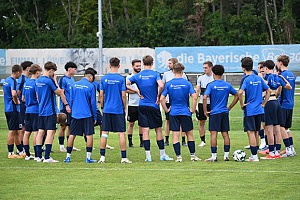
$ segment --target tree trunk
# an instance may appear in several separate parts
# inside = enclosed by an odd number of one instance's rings
[[[81,0],[78,0],[77,3],[77,10],[75,19],[74,23],[76,24],[78,22],[80,10],[80,4],[81,6],[80,1]]]
[[[270,37],[270,41],[272,45],[274,45],[273,34],[271,26],[269,20],[268,13],[267,4],[267,0],[264,0],[265,12],[266,21],[268,26]]]
[[[237,0],[237,15],[240,16],[241,0]]]
[[[280,30],[279,30],[278,15],[277,9],[276,0],[273,0],[274,12],[274,17],[275,21],[276,29],[278,35],[279,41],[279,43],[282,43],[281,34]]]
[[[223,12],[223,0],[220,0],[220,17],[222,20]]]
[[[123,0],[124,6],[124,14],[126,19],[129,19],[128,8],[128,0]]]
[[[109,28],[111,29],[111,25],[108,17],[108,13],[107,8],[105,2],[105,0],[101,1],[103,2],[103,5],[102,6],[104,11],[105,17],[106,20]]]
[[[146,16],[149,17],[150,11],[150,2],[149,1],[151,0],[146,0]]]
[[[113,16],[112,9],[111,0],[108,1],[109,5],[110,17],[110,22],[112,29],[114,25],[113,20]]]
[[[39,1],[35,0],[34,3],[36,15],[36,17],[33,17],[36,24],[37,33],[38,32],[40,31],[39,27],[40,29],[39,13],[38,6],[38,2]]]

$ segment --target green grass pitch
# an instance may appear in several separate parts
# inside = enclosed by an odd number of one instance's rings
[[[159,151],[155,139],[155,132],[151,130],[151,150],[153,162],[149,163],[144,162],[145,156],[144,149],[139,147],[139,135],[135,127],[133,139],[135,147],[127,150],[128,159],[133,160],[133,164],[127,165],[120,164],[120,152],[117,133],[111,133],[108,138],[108,143],[116,149],[106,151],[106,164],[85,164],[85,146],[83,138],[77,137],[75,141],[75,146],[83,151],[72,153],[72,162],[68,164],[62,162],[67,154],[59,152],[57,135],[55,136],[52,157],[60,161],[59,163],[38,163],[21,159],[7,159],[7,148],[6,143],[7,131],[3,108],[3,96],[0,100],[0,144],[0,199],[299,199],[300,177],[300,155],[292,158],[273,160],[262,160],[256,163],[238,162],[233,161],[232,154],[234,150],[241,149],[248,144],[247,135],[242,130],[242,114],[238,103],[230,113],[231,162],[223,162],[223,142],[220,134],[218,141],[218,155],[219,161],[215,163],[207,163],[203,161],[193,163],[189,159],[188,147],[182,147],[183,163],[177,163],[173,161],[163,162],[159,160]],[[296,96],[292,130],[296,150],[300,154],[300,96]],[[210,157],[209,132],[206,133],[207,146],[201,148],[197,147],[200,142],[196,119],[194,133],[196,140],[196,154],[203,160]],[[97,127],[94,142],[93,159],[99,159],[99,128]],[[171,157],[176,158],[172,146],[166,147],[166,151]],[[250,150],[245,150],[248,158]]]

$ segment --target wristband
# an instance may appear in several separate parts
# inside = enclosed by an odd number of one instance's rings
[[[69,104],[64,104],[64,106],[69,106]]]

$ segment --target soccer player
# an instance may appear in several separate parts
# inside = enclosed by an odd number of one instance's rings
[[[21,142],[22,148],[23,150],[23,140],[25,129],[25,111],[26,109],[25,104],[22,99],[22,95],[24,87],[25,82],[29,79],[29,71],[30,67],[33,63],[30,61],[25,61],[21,63],[21,67],[23,68],[23,72],[21,76],[17,81],[17,90],[18,96],[20,103],[20,117],[22,125],[22,129],[20,130],[19,131],[19,138]]]
[[[237,92],[232,86],[232,85],[222,80],[221,79],[224,72],[224,67],[221,65],[215,65],[212,69],[213,73],[214,81],[208,84],[204,93],[203,100],[203,107],[205,115],[209,118],[209,130],[211,134],[211,148],[212,156],[204,161],[209,162],[213,162],[217,161],[217,138],[218,132],[221,132],[222,136],[224,140],[224,161],[229,161],[230,141],[228,132],[230,131],[229,118],[229,112],[232,108],[238,101],[238,97]],[[227,106],[229,94],[234,95],[234,99],[228,108]],[[207,98],[210,97],[211,103],[211,111],[207,111]]]
[[[38,97],[39,107],[39,114],[38,127],[39,129],[36,140],[36,151],[39,158],[36,162],[54,163],[58,161],[50,157],[50,152],[51,154],[53,140],[56,130],[57,117],[56,112],[56,95],[61,96],[64,106],[65,104],[66,110],[70,113],[71,111],[69,105],[66,100],[64,93],[62,93],[57,82],[56,77],[55,71],[58,69],[55,63],[49,61],[45,63],[43,76],[42,76],[36,80],[36,89]],[[42,148],[43,138],[47,130],[45,145],[45,156],[43,160],[42,156]]]
[[[282,110],[283,118],[283,122],[282,127],[284,127],[285,128],[287,132],[289,137],[290,147],[293,155],[295,156],[296,154],[294,147],[293,138],[291,133],[289,129],[292,125],[292,119],[294,103],[295,82],[295,78],[294,74],[290,71],[288,69],[288,65],[290,60],[288,56],[286,55],[280,55],[277,59],[277,65],[281,72],[280,74],[289,82],[293,90],[289,90],[285,88],[282,88],[282,91],[280,95],[280,102]]]
[[[76,74],[77,66],[75,63],[71,62],[67,62],[64,67],[66,71],[65,75],[60,78],[58,82],[59,86],[64,94],[68,103],[70,102],[70,94],[71,88],[74,84],[75,82],[73,76]],[[61,126],[59,131],[58,134],[59,143],[61,152],[66,152],[66,150],[64,146],[64,139],[65,131],[67,131],[66,135],[67,139],[68,140],[70,133],[70,129],[71,115],[72,114],[67,112],[66,107],[62,101],[62,98],[60,101],[60,112],[65,113],[67,116],[67,120],[65,124],[66,125]],[[78,150],[77,148],[73,147],[73,150]]]
[[[138,124],[142,127],[143,139],[144,148],[145,148],[146,157],[145,162],[151,162],[152,160],[150,149],[150,139],[149,135],[150,129],[155,129],[156,135],[157,144],[159,148],[160,152],[160,160],[164,161],[173,160],[165,152],[164,142],[162,132],[162,120],[161,113],[159,108],[160,96],[163,90],[164,85],[162,81],[159,73],[151,70],[153,63],[153,57],[149,55],[145,55],[143,59],[144,70],[128,79],[127,82],[127,88],[131,90],[136,91],[140,96],[139,106],[138,111]],[[133,89],[129,86],[134,83],[136,83],[139,89],[139,91]]]
[[[205,123],[207,119],[207,118],[204,113],[203,108],[203,97],[207,84],[213,81],[213,77],[212,70],[213,65],[211,61],[207,61],[203,63],[203,65],[204,75],[200,76],[197,81],[197,84],[196,89],[197,95],[201,95],[200,96],[198,107],[198,111],[196,114],[197,118],[199,122],[199,132],[201,140],[201,143],[197,146],[201,147],[203,147],[206,145],[205,136]],[[207,102],[207,108],[209,112],[211,109],[210,100],[208,97]]]
[[[138,119],[138,107],[140,98],[138,94],[135,92],[131,90],[126,90],[126,91],[128,94],[128,109],[127,120],[129,123],[127,131],[128,135],[128,137],[129,147],[133,148],[132,138],[133,130],[135,123]],[[126,77],[126,81],[127,80],[134,75],[140,72],[141,70],[141,60],[135,59],[133,60],[132,61],[132,74],[131,74]],[[143,147],[143,137],[141,127],[139,127],[139,133],[140,143],[140,147]],[[132,84],[131,87],[137,90],[138,90],[136,84]]]
[[[7,139],[8,157],[9,158],[22,158],[26,155],[22,153],[23,149],[18,135],[18,129],[19,131],[22,127],[22,126],[19,114],[19,106],[20,102],[18,98],[17,91],[17,83],[16,79],[17,79],[21,76],[22,72],[22,67],[19,65],[14,65],[12,68],[12,73],[10,77],[6,78],[3,84],[4,101],[5,113],[8,129],[9,130]],[[19,152],[19,155],[15,155],[14,152],[14,144],[16,144],[16,146]]]
[[[24,85],[23,94],[23,102],[24,100],[26,106],[25,119],[25,125],[24,143],[24,147],[26,155],[25,160],[28,160],[27,161],[31,159],[37,158],[36,151],[36,139],[38,131],[38,118],[39,106],[37,98],[36,89],[36,80],[40,77],[42,70],[40,66],[36,64],[32,64],[29,70],[31,77],[32,78],[28,79]],[[33,131],[34,136],[33,143],[35,155],[35,157],[31,156],[30,153],[30,146],[29,142],[30,136]]]
[[[119,136],[119,140],[121,152],[121,163],[126,164],[133,163],[127,158],[126,151],[126,138],[125,134],[126,128],[125,116],[126,110],[126,93],[125,78],[117,73],[120,66],[120,61],[117,57],[110,58],[110,73],[102,77],[100,84],[100,102],[103,109],[103,115],[102,134],[100,140],[100,158],[99,163],[105,163],[105,150],[108,136],[110,131],[113,132],[118,132]]]
[[[258,132],[261,127],[261,123],[264,112],[263,108],[264,108],[270,96],[270,88],[266,84],[262,78],[256,75],[254,75],[252,71],[253,67],[253,62],[252,58],[248,57],[244,57],[241,62],[242,69],[246,76],[243,78],[238,94],[241,107],[244,111],[244,131],[247,132],[250,146],[251,153],[252,155],[246,160],[250,162],[255,161],[260,161],[257,155],[258,147]],[[266,91],[266,96],[265,94],[264,101],[262,95],[263,91]],[[245,100],[244,98],[243,93],[245,92]]]
[[[174,78],[173,67],[175,63],[179,63],[178,62],[177,58],[170,58],[168,61],[169,67],[169,71],[165,72],[162,79],[163,83],[165,84]],[[169,113],[165,113],[166,120],[165,121],[165,146],[169,146],[169,137],[170,133],[169,126],[170,121],[169,120]],[[186,133],[182,132],[182,146],[187,146],[186,142],[185,141],[185,134]],[[167,108],[170,108],[169,97],[168,95],[166,98],[166,104]],[[186,81],[187,79],[186,74],[184,73],[183,72],[182,79],[183,77]]]
[[[264,109],[265,129],[267,135],[269,147],[269,154],[265,157],[261,157],[261,159],[276,159],[281,158],[280,154],[281,144],[281,139],[282,139],[280,131],[280,124],[282,124],[282,112],[281,107],[277,99],[276,94],[276,90],[281,86],[287,89],[291,90],[291,86],[287,80],[283,78],[278,77],[274,72],[275,63],[271,60],[267,60],[263,63],[265,74],[264,79],[266,83],[271,88],[271,94],[269,99]],[[276,144],[274,144],[274,134],[275,136]],[[275,152],[274,147],[277,147]],[[287,137],[284,141],[289,139]],[[288,150],[289,150],[289,145],[287,146]]]
[[[180,135],[180,128],[182,128],[182,131],[186,133],[188,140],[188,146],[190,153],[191,157],[191,161],[198,161],[202,160],[195,155],[195,143],[193,133],[193,123],[191,115],[194,113],[197,105],[197,95],[191,83],[183,78],[182,79],[184,68],[185,68],[182,64],[177,62],[173,66],[174,78],[168,82],[167,82],[160,98],[161,104],[166,113],[168,113],[170,118],[170,129],[173,135],[173,147],[177,158],[174,162],[182,162],[181,152],[179,139]],[[166,99],[167,95],[169,98],[170,105],[168,108],[166,104]],[[192,95],[192,106],[190,109],[189,103],[189,99]]]
[[[74,84],[70,92],[70,107],[72,111],[71,115],[70,134],[68,141],[67,152],[67,158],[63,161],[67,163],[72,162],[70,158],[74,142],[77,135],[81,136],[86,135],[86,153],[87,151],[86,159],[86,163],[94,163],[98,161],[91,158],[91,156],[93,145],[94,123],[96,123],[97,119],[96,89],[92,83],[95,78],[95,74],[90,70],[86,70],[83,78],[79,81]]]

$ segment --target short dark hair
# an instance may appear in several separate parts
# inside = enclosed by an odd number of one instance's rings
[[[37,64],[32,64],[29,70],[29,73],[34,74],[38,73],[36,72],[38,71],[42,71],[42,68]]]
[[[135,60],[132,60],[132,65],[133,67],[135,63],[139,62],[140,64],[141,60],[137,59],[133,59]]]
[[[44,69],[48,71],[52,69],[55,71],[57,70],[57,68],[56,64],[50,61],[49,61],[45,63],[44,68]]]
[[[22,72],[22,67],[19,65],[14,65],[12,68],[12,73],[21,72]]]
[[[212,71],[215,75],[220,76],[222,76],[224,74],[224,70],[225,71],[223,66],[221,65],[215,65],[212,67]]]
[[[275,63],[271,60],[266,60],[263,64],[263,66],[268,68],[269,70],[273,70],[275,66]]]
[[[277,59],[278,62],[282,62],[283,64],[283,65],[287,67],[290,61],[289,56],[285,55],[280,55]]]
[[[248,57],[245,57],[241,59],[241,63],[242,67],[243,68],[247,71],[252,71],[253,69],[253,62],[252,58]]]
[[[74,62],[70,61],[66,63],[64,67],[67,72],[69,68],[73,68],[77,69],[77,66]]]
[[[34,62],[29,61],[25,61],[21,63],[21,68],[22,66],[23,70],[26,70],[26,68],[31,66],[33,63]]]
[[[120,60],[118,58],[114,57],[112,57],[109,62],[110,62],[110,65],[114,67],[116,67],[120,65]]]
[[[203,65],[207,64],[209,67],[213,67],[213,63],[211,61],[207,61],[203,63]]]
[[[85,71],[89,70],[93,72],[95,74],[97,74],[97,72],[94,68],[88,67],[90,68],[85,69]]]
[[[84,76],[88,75],[92,75],[93,79],[94,82],[95,78],[95,74],[93,70],[85,70]]]
[[[143,57],[143,64],[147,66],[149,66],[153,65],[153,61],[154,61],[153,57],[149,55],[147,55]]]
[[[171,58],[167,61],[171,61],[173,64],[178,63],[178,59],[176,58]]]
[[[173,72],[176,73],[181,73],[185,68],[186,67],[182,64],[177,62],[177,64],[176,62],[173,66]]]

